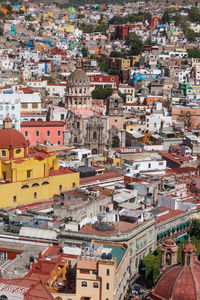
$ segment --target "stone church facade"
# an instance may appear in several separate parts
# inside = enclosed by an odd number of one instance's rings
[[[107,100],[106,114],[101,114],[93,109],[92,104],[92,100],[90,86],[90,81],[87,75],[79,68],[68,77],[67,84],[65,102],[65,107],[67,111],[66,120],[66,129],[64,133],[64,145],[72,145],[78,148],[83,148],[90,149],[93,154],[102,153],[104,149],[107,149],[111,147],[121,147],[125,146],[125,130],[123,130],[123,101],[115,89],[112,95]]]

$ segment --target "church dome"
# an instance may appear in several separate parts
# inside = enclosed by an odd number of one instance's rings
[[[1,149],[14,148],[20,148],[24,147],[28,145],[28,141],[25,139],[24,135],[15,129],[12,128],[11,119],[8,117],[3,120],[4,124],[2,129],[0,129],[0,147]]]
[[[83,70],[79,69],[78,69],[71,73],[72,74],[68,77],[67,81],[67,85],[74,86],[81,86],[90,85],[90,81],[89,78]]]
[[[152,298],[158,300],[163,300],[167,299],[176,300],[195,300],[200,299],[200,280],[199,282],[200,274],[200,267],[196,264],[191,266],[176,265],[168,268],[162,275],[155,288],[154,292],[152,294]]]
[[[27,145],[28,143],[22,133],[21,133],[14,129],[10,128],[11,129],[0,129],[0,148],[10,148],[23,147]]]
[[[200,280],[199,282],[200,274],[200,262],[196,258],[196,248],[192,244],[189,239],[188,243],[182,247],[182,263],[178,265],[176,264],[170,266],[162,273],[160,278],[152,294],[152,299],[159,300],[195,300],[200,299]],[[167,243],[163,244],[171,243],[170,238]],[[171,246],[174,247],[174,245]]]

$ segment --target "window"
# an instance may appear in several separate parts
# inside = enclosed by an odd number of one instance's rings
[[[25,137],[28,137],[28,131],[25,131]]]
[[[61,116],[61,120],[64,120],[64,114],[61,114],[60,118]]]
[[[17,197],[15,196],[13,196],[13,202],[16,202],[17,201]]]
[[[106,272],[108,277],[110,274],[110,269],[106,269],[108,270]]]
[[[74,181],[72,184],[73,189],[74,188],[76,187],[76,183]]]
[[[148,168],[151,168],[151,163],[149,163],[148,166]]]
[[[59,185],[59,190],[62,190],[62,185]]]
[[[28,185],[24,185],[20,188],[23,189],[28,189],[30,187]]]
[[[98,288],[98,283],[96,282],[93,283],[93,288]]]
[[[36,131],[36,136],[39,137],[39,131]]]
[[[38,103],[32,103],[32,108],[38,108]]]
[[[4,156],[6,156],[6,151],[4,150],[2,150],[2,156],[6,157]]]
[[[93,133],[93,140],[96,140],[97,138],[97,134],[95,130]]]
[[[38,187],[40,185],[38,183],[34,183],[33,182],[32,187]]]
[[[88,269],[80,269],[80,273],[83,274],[90,274],[90,270]]]
[[[115,119],[115,122],[117,122],[117,119]]]
[[[93,275],[97,275],[98,274],[97,270],[93,270],[92,273]]]
[[[188,255],[187,258],[187,266],[191,265],[190,264],[190,255]]]
[[[37,199],[37,192],[34,192],[34,199]]]
[[[62,143],[59,141],[57,141],[57,144],[60,145]]]
[[[87,282],[86,281],[82,281],[82,287],[87,287]]]
[[[109,283],[106,283],[106,289],[109,290]]]
[[[21,105],[23,109],[24,109],[28,108],[28,104],[26,103],[22,103]]]
[[[50,131],[48,130],[47,132],[47,136],[50,136]]]
[[[27,170],[27,178],[30,178],[31,176],[31,170]]]
[[[22,149],[17,149],[16,152],[16,154],[20,154],[21,150]]]
[[[57,133],[59,137],[60,135],[61,137],[61,131],[59,129]]]

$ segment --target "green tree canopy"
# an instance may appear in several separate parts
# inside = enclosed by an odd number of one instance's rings
[[[196,39],[196,35],[194,31],[195,30],[189,29],[191,28],[187,28],[183,31],[186,38],[189,42],[194,42]]]
[[[110,57],[115,57],[119,58],[123,57],[123,54],[121,52],[115,51],[111,51],[110,53]]]
[[[130,54],[133,55],[137,55],[141,54],[143,48],[143,44],[139,37],[136,33],[132,32],[128,34],[125,37],[125,42],[127,45],[131,47],[131,49]]]
[[[162,24],[169,24],[170,20],[169,14],[168,11],[165,11],[163,15],[161,20]]]
[[[187,50],[188,54],[188,57],[191,58],[200,58],[200,50],[196,48],[191,48],[193,49],[189,49]]]
[[[111,96],[113,89],[109,87],[105,88],[96,88],[96,89],[92,91],[92,98],[95,99],[101,99],[105,100],[110,96]]]
[[[88,48],[87,47],[83,47],[82,49],[82,53],[83,57],[88,57],[89,51],[88,53]]]
[[[145,270],[145,279],[152,283],[152,284],[155,283],[159,275],[161,260],[161,254],[160,247],[157,247],[156,251],[153,254],[149,254],[143,259],[142,264],[144,266]]]
[[[188,15],[189,20],[192,22],[200,22],[200,12],[198,8],[194,7],[192,7],[189,12]]]

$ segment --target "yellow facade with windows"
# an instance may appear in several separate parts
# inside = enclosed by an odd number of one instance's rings
[[[34,201],[38,201],[50,198],[52,198],[54,194],[59,194],[61,190],[68,190],[79,186],[79,173],[75,172],[72,173],[54,176],[49,176],[41,178],[22,181],[10,183],[1,184],[0,187],[1,200],[0,201],[0,208],[2,208],[30,203]]]
[[[46,199],[51,198],[62,190],[62,191],[74,188],[79,186],[79,173],[65,168],[59,168],[58,160],[55,155],[50,155],[44,151],[35,151],[29,147],[29,143],[20,132],[12,128],[11,121],[8,117],[4,121],[4,127],[0,131],[0,196],[1,194],[0,203],[0,208],[2,208],[29,203]]]

